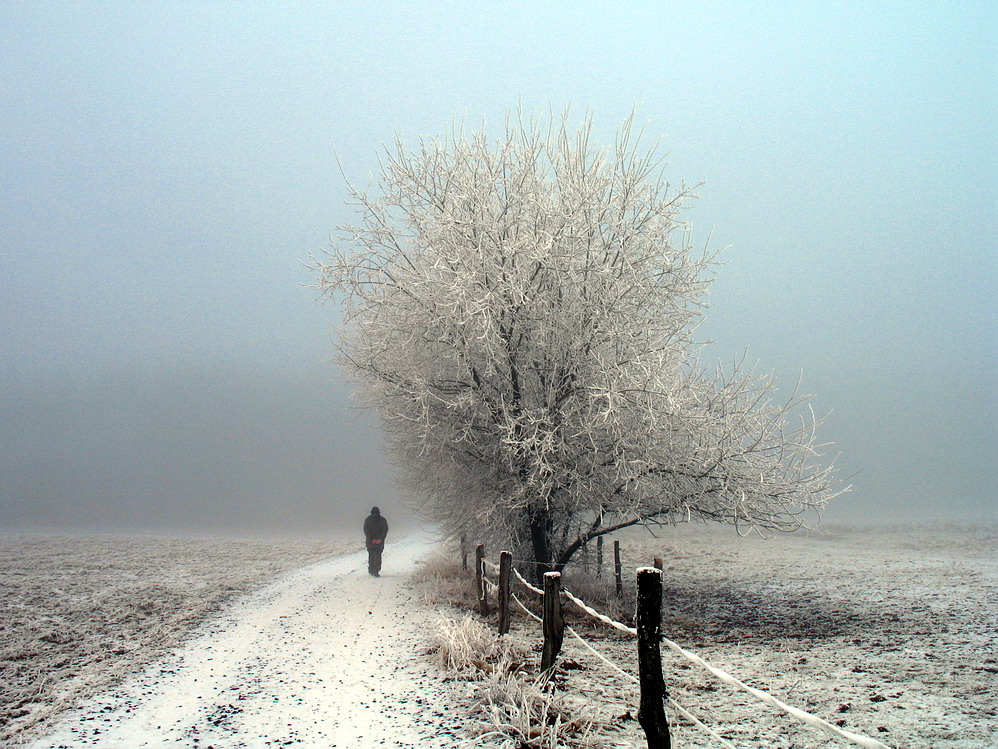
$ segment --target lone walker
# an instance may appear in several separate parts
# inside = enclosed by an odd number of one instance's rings
[[[376,506],[371,509],[371,513],[364,522],[364,531],[366,539],[366,546],[369,556],[369,573],[376,577],[380,577],[380,571],[382,563],[382,557],[384,542],[388,532],[388,522],[380,513],[380,509]]]

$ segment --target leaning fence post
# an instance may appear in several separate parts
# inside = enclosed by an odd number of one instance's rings
[[[621,598],[623,594],[622,571],[620,552],[620,544],[619,540],[614,540],[614,556],[615,578],[615,590],[617,598]]]
[[[460,550],[462,567],[462,571],[468,571],[468,556],[467,537],[462,534],[460,541]]]
[[[476,547],[476,560],[475,564],[476,570],[476,575],[477,593],[479,602],[480,614],[484,617],[488,615],[488,605],[487,601],[484,574],[484,565],[485,549],[484,545],[480,544]]]
[[[500,551],[498,598],[498,631],[501,636],[508,632],[510,624],[510,586],[512,555],[510,551]]]
[[[597,579],[602,578],[603,556],[603,537],[599,536],[597,539],[596,549],[597,547]]]
[[[637,570],[637,619],[638,657],[640,688],[641,693],[638,720],[646,734],[648,749],[669,749],[671,745],[669,731],[664,705],[667,694],[663,674],[660,648],[661,632],[662,571],[652,567],[642,567]]]
[[[556,657],[560,651],[563,642],[564,626],[561,609],[560,582],[560,572],[546,572],[543,577],[544,592],[542,625],[544,637],[541,664],[541,673],[548,673],[553,669]]]

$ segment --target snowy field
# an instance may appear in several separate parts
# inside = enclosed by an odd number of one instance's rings
[[[149,661],[172,650],[199,624],[240,593],[251,591],[283,572],[357,547],[357,540],[329,539],[259,540],[108,535],[23,534],[0,532],[0,745],[12,745],[46,729],[54,714],[88,696],[110,689]]]
[[[313,566],[314,561],[357,548],[355,540],[278,542],[97,536],[7,535],[0,536],[3,720],[0,743],[6,746],[48,734],[104,740],[90,733],[96,711],[117,721],[123,736],[150,690],[156,725],[163,723],[163,745],[182,746],[190,737],[242,736],[243,746],[269,746],[278,721],[298,716],[288,734],[307,746],[306,737],[339,736],[346,730],[366,730],[382,746],[444,746],[443,739],[420,741],[435,730],[452,742],[481,717],[475,684],[458,679],[449,695],[430,671],[433,663],[426,646],[438,607],[415,600],[407,579],[413,559],[374,582],[362,568],[362,552]],[[998,531],[988,528],[858,530],[826,527],[810,535],[738,538],[731,528],[682,526],[662,529],[657,539],[640,530],[621,535],[626,587],[633,588],[633,570],[659,556],[665,559],[665,634],[747,683],[828,720],[896,747],[998,747]],[[718,682],[665,649],[665,676],[674,699],[737,747],[829,747],[845,745]],[[575,712],[598,721],[603,746],[641,747],[635,688],[567,637],[559,683]],[[634,644],[606,627],[573,617],[570,623],[614,661],[634,672]],[[531,662],[538,657],[539,625],[519,615],[511,638]],[[679,748],[716,746],[706,734],[670,710]],[[268,662],[244,652],[245,633],[258,625]],[[208,706],[182,702],[195,680]],[[404,736],[377,735],[374,726],[398,727],[405,720]],[[352,716],[352,725],[316,722],[321,715]],[[229,630],[236,636],[230,657],[219,639]],[[75,717],[63,708],[88,703],[91,711]],[[625,619],[634,602],[626,600],[614,614]],[[304,708],[311,698],[336,709]],[[584,592],[593,598],[611,575]],[[340,745],[366,746],[355,738]]]
[[[665,572],[664,635],[741,680],[828,721],[896,747],[996,747],[998,739],[998,528],[977,528],[861,530],[829,527],[808,535],[739,538],[730,527],[683,526],[662,529],[657,540],[642,530],[621,536],[625,585],[633,589],[633,569],[663,556]],[[663,648],[666,681],[677,702],[738,747],[825,747],[848,745],[803,724],[722,683],[702,669]],[[638,739],[637,702],[636,690],[566,636],[565,655],[583,667],[564,671],[564,689],[586,696],[591,715],[618,724],[623,747]],[[634,642],[603,625],[590,626],[573,617],[572,625],[614,661],[637,673]],[[705,732],[669,711],[678,728],[678,746],[717,746]],[[540,642],[539,626],[519,616],[515,629],[524,644]],[[622,612],[632,608],[633,595],[629,590]],[[607,544],[605,564],[612,558],[612,544]]]

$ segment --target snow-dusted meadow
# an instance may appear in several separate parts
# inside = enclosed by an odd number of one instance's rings
[[[633,570],[663,556],[665,572],[664,635],[739,679],[830,722],[897,747],[998,747],[998,527],[899,528],[866,529],[830,527],[805,535],[739,538],[732,528],[694,525],[662,528],[656,540],[643,530],[620,535],[625,583],[633,589]],[[725,685],[700,668],[663,647],[665,679],[674,699],[737,747],[829,747],[846,745]],[[622,747],[639,740],[636,687],[590,656],[569,636],[563,654],[583,667],[563,671],[565,693],[584,696],[587,714],[617,726]],[[603,625],[573,615],[570,624],[610,659],[636,674],[636,652],[633,640]],[[707,734],[670,710],[681,746],[716,746]],[[539,626],[522,615],[516,619],[514,638],[527,650],[541,641]],[[607,544],[603,585],[612,587],[612,545]],[[624,613],[633,605],[633,594],[625,590]],[[597,599],[601,591],[589,589],[589,595]]]
[[[283,572],[358,546],[356,540],[320,538],[270,540],[112,535],[24,534],[0,532],[0,744],[11,745],[44,731],[55,714],[88,696],[108,689],[181,642],[196,625],[220,610],[224,603]]]
[[[473,681],[435,679],[427,629],[443,616],[463,617],[409,581],[413,561],[396,557],[388,577],[372,581],[363,569],[362,552],[288,576],[282,572],[356,548],[356,540],[259,541],[111,536],[5,535],[0,536],[2,717],[0,744],[12,746],[47,734],[64,708],[88,704],[102,716],[125,720],[149,689],[159,688],[152,661],[169,665],[165,681],[204,676],[221,656],[213,645],[224,630],[260,627],[267,653],[276,653],[271,666],[256,668],[253,684],[239,675],[265,651],[248,652],[240,669],[223,668],[213,679],[232,673],[240,688],[281,698],[279,715],[246,714],[198,724],[200,730],[263,740],[272,719],[293,721],[299,737],[317,732],[314,710],[288,708],[305,689],[265,683],[266,674],[290,669],[325,695],[332,677],[357,676],[357,683],[332,689],[337,704],[356,692],[366,708],[329,711],[329,717],[399,727],[396,746],[426,746],[423,724],[465,725],[469,735],[484,731],[480,687]],[[664,630],[668,637],[753,686],[829,721],[897,747],[989,747],[998,745],[998,528],[826,528],[808,535],[739,538],[731,528],[693,525],[663,528],[656,538],[635,529],[621,535],[626,586],[632,586],[634,569],[662,556],[665,569]],[[722,684],[700,669],[663,650],[666,682],[678,702],[737,747],[827,747],[845,745]],[[573,715],[596,721],[588,746],[641,747],[636,689],[566,637],[558,699]],[[635,671],[634,641],[586,618],[571,616],[570,624],[616,663]],[[509,639],[528,667],[538,658],[539,625],[518,615]],[[713,746],[709,737],[670,709],[678,747]],[[577,574],[566,574],[566,584],[596,600],[611,584],[609,543],[604,576],[585,589]],[[444,597],[471,599],[471,579],[458,575]],[[314,628],[310,647],[300,648],[288,617]],[[374,673],[397,667],[389,680],[360,678],[360,658]],[[614,616],[625,617],[633,602],[628,591],[622,605],[602,604]],[[378,722],[378,715],[410,715],[413,726]],[[492,734],[469,745],[519,746]],[[72,730],[82,737],[96,718],[84,714]],[[182,673],[176,664],[199,660],[201,670]],[[261,602],[285,601],[267,615]],[[322,665],[346,657],[350,667]],[[232,699],[221,686],[213,699]],[[398,641],[378,641],[397,629]],[[276,577],[283,587],[260,587]],[[289,648],[300,656],[296,663],[283,652]],[[122,693],[123,681],[139,687]]]

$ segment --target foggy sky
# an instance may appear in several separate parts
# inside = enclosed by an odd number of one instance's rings
[[[701,337],[713,340],[704,361],[746,356],[791,388],[800,375],[818,413],[831,411],[822,434],[855,488],[829,508],[828,520],[996,517],[995,384],[996,77],[995,8],[956,4],[636,3],[626,8],[576,3],[415,3],[314,5],[170,3],[2,4],[0,12],[0,526],[323,529],[357,521],[375,503],[402,514],[373,419],[353,411],[341,374],[327,361],[335,309],[319,303],[302,260],[327,245],[330,231],[351,218],[341,173],[363,185],[377,169],[378,149],[398,133],[406,143],[442,132],[456,119],[499,127],[506,108],[594,113],[597,140],[610,143],[615,126],[634,109],[649,138],[663,137],[673,183],[706,181],[690,211],[696,244],[724,250]]]

